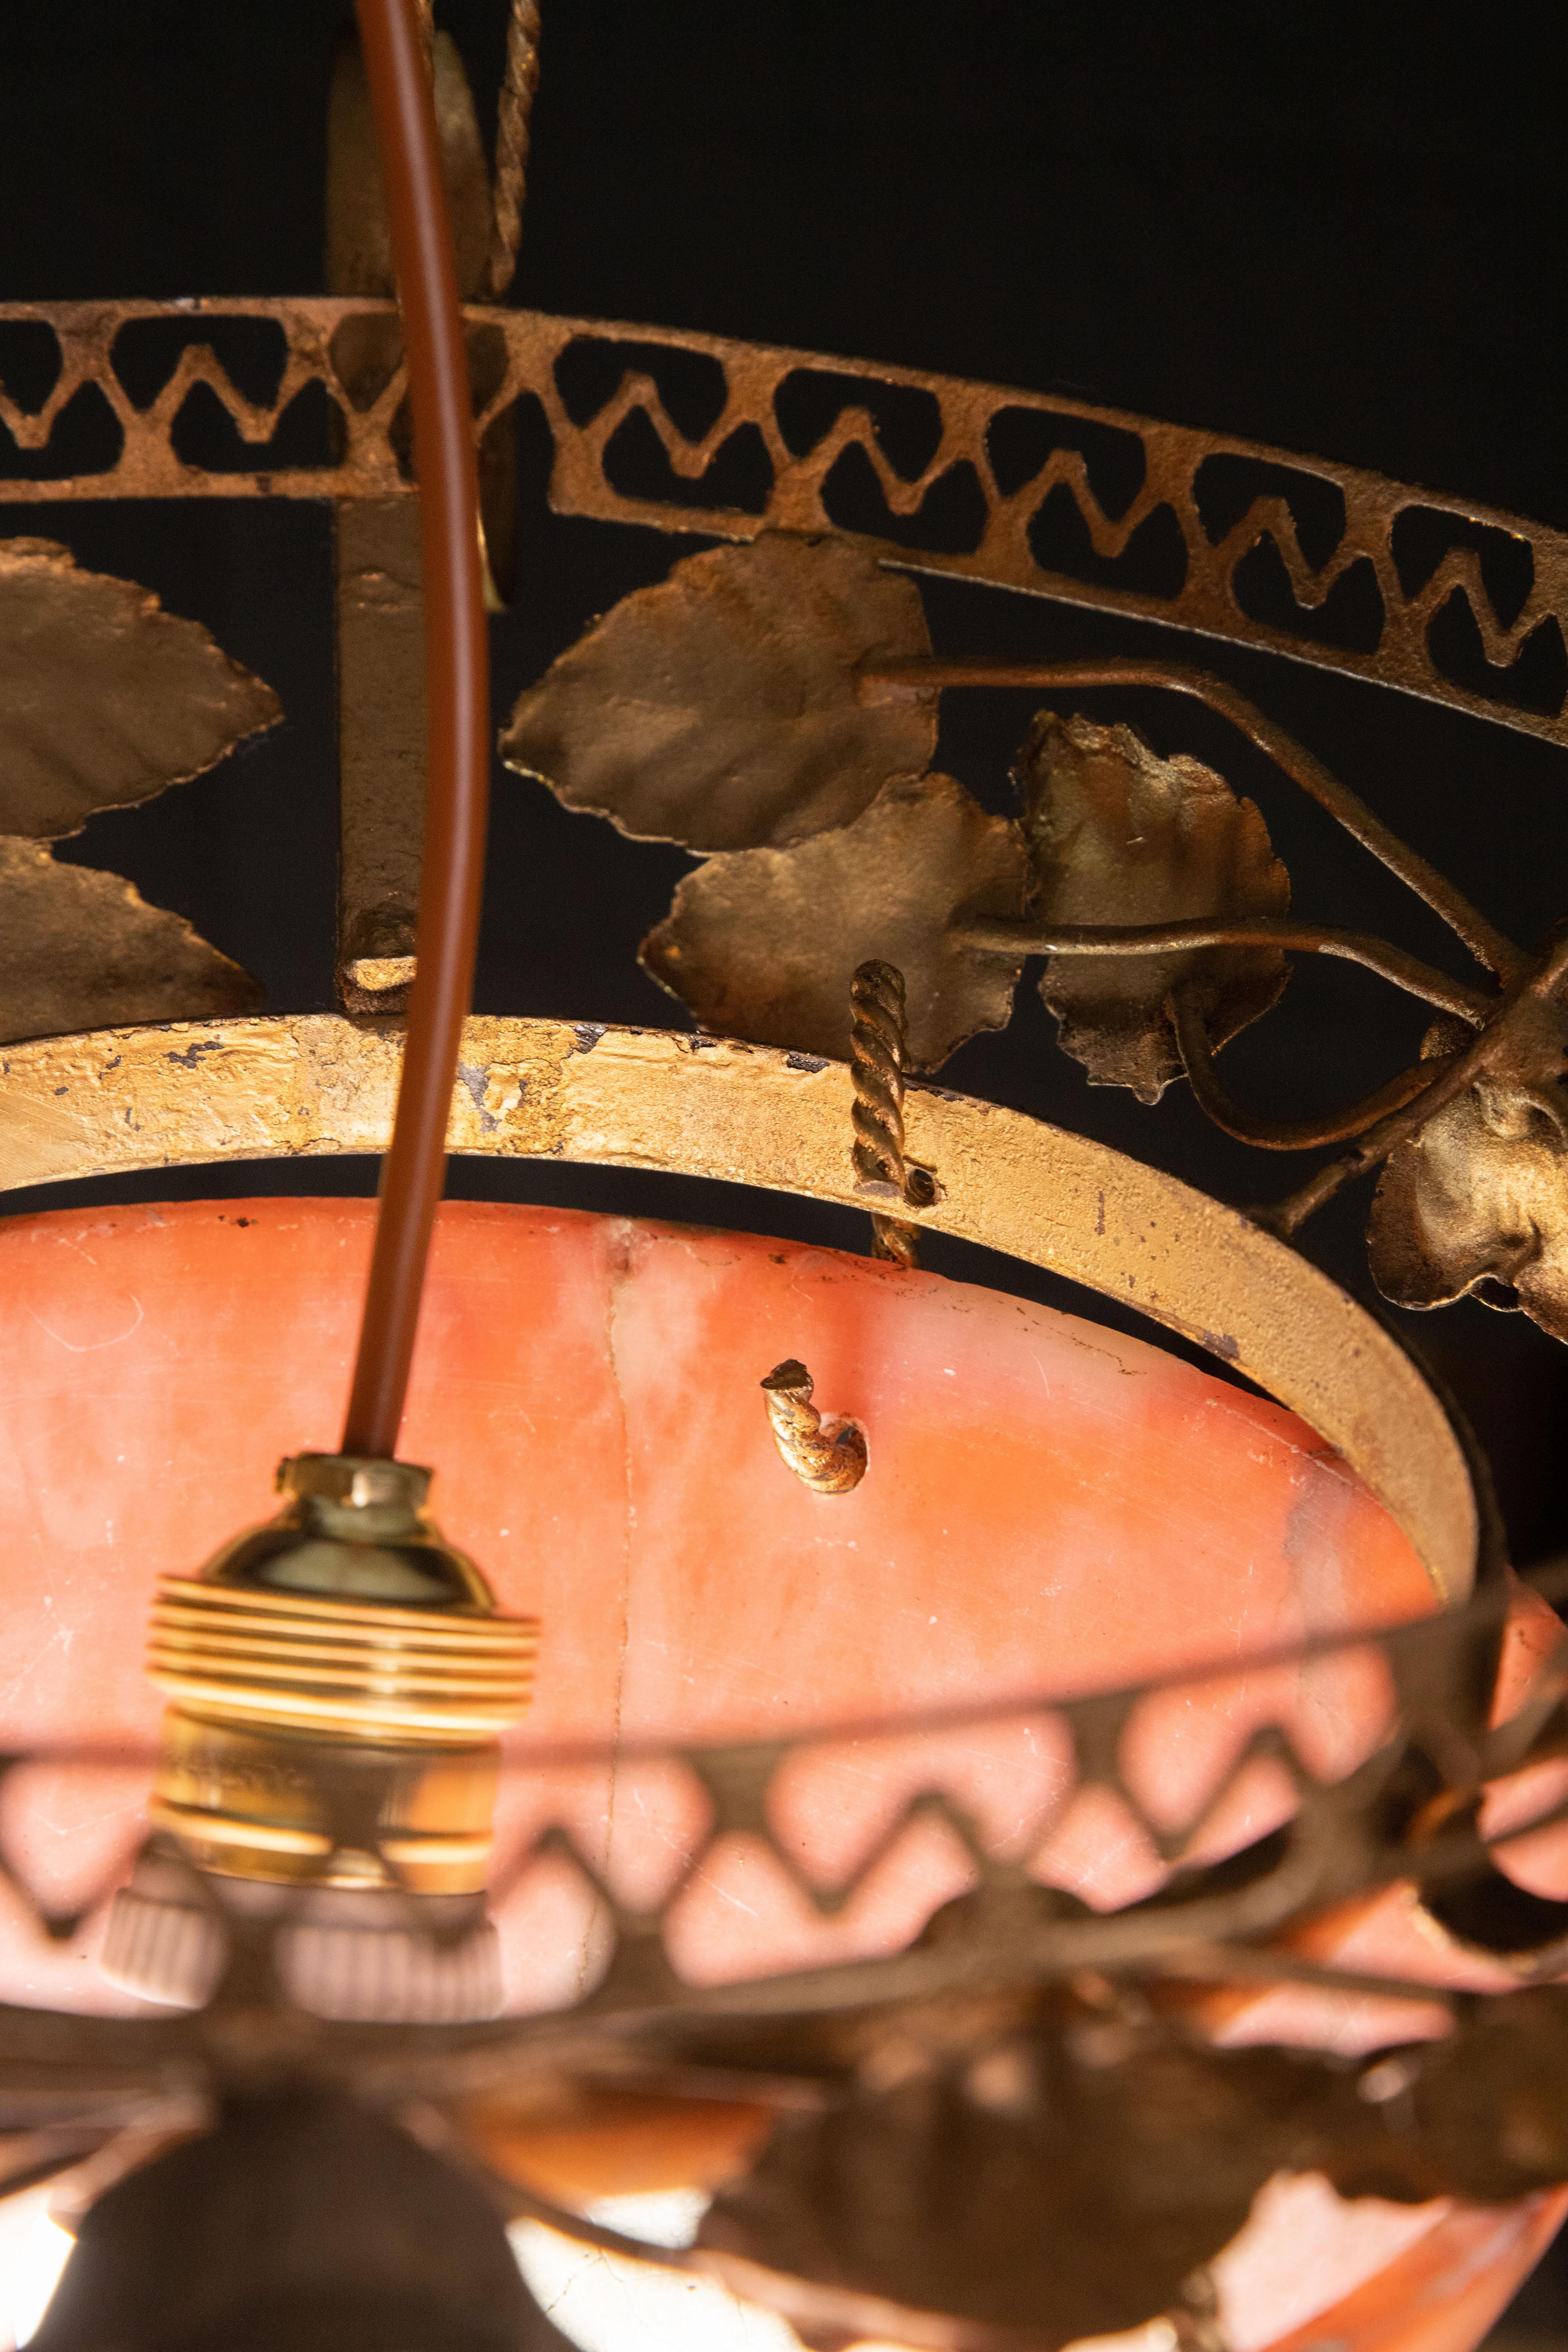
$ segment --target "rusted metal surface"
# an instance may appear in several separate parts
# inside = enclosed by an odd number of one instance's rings
[[[60,371],[40,407],[29,410],[0,393],[0,416],[21,463],[3,482],[3,496],[15,503],[128,497],[365,497],[412,492],[390,437],[407,388],[395,345],[395,306],[348,298],[192,299],[174,301],[89,301],[0,305],[0,336],[9,323],[45,322],[57,335]],[[219,403],[237,437],[235,470],[186,461],[174,447],[175,421],[198,385]],[[211,347],[216,323],[255,321],[254,348],[277,381],[254,399],[244,393]],[[268,448],[293,404],[314,385],[325,389],[331,415],[317,411],[319,456],[268,460]],[[173,358],[162,351],[148,371],[162,377],[156,390],[134,375],[136,395],[125,382],[141,327],[171,322],[192,331]],[[78,403],[106,441],[102,455],[80,463],[51,448],[63,413]],[[359,375],[365,333],[371,328],[394,340],[394,357],[374,394]]]
[[[1279,993],[1290,946],[1351,956],[1457,1016],[1425,1062],[1335,1120],[1256,1140],[1356,1142],[1273,1216],[1280,1234],[1392,1150],[1373,1233],[1381,1280],[1413,1305],[1497,1279],[1567,1337],[1552,1201],[1562,1189],[1564,943],[1532,961],[1229,689],[1198,686],[1448,919],[1498,987],[1452,983],[1378,940],[1284,920],[1289,888],[1256,811],[1192,760],[1160,761],[1126,729],[1042,714],[1023,752],[1021,823],[993,817],[930,763],[942,686],[1009,681],[932,659],[910,570],[947,573],[1234,639],[1568,741],[1568,537],[1344,467],[1055,398],[667,331],[474,309],[467,334],[492,592],[509,574],[517,404],[537,400],[555,446],[552,499],[563,512],[758,544],[694,560],[610,615],[519,704],[507,755],[627,832],[721,852],[687,881],[644,959],[711,1026],[805,1051],[517,1020],[467,1024],[451,1148],[677,1170],[872,1208],[879,1251],[912,1267],[921,1227],[955,1233],[1070,1276],[1194,1338],[1307,1416],[1411,1535],[1448,1616],[1250,1663],[1378,1678],[1389,1699],[1377,1752],[1327,1765],[1282,1698],[1180,1820],[1140,1781],[1134,1754],[1175,1700],[1225,1706],[1238,1663],[1122,1692],[963,1708],[902,1729],[1040,1735],[1064,1764],[1028,1853],[984,1824],[940,1759],[837,1884],[814,1881],[781,1824],[780,1790],[826,1740],[873,1772],[887,1721],[716,1750],[661,1741],[551,1762],[658,1772],[690,1799],[660,1899],[634,1902],[549,1815],[514,1804],[494,1894],[573,1878],[605,1927],[605,1974],[558,2010],[480,2026],[344,2025],[395,2011],[313,1999],[287,1961],[294,1909],[232,1901],[234,1853],[295,1900],[370,1869],[411,1947],[439,1941],[417,1901],[473,1896],[488,1850],[489,1754],[466,1794],[420,1780],[417,1826],[344,1758],[338,1717],[415,1741],[440,1717],[457,1751],[495,1730],[496,1627],[388,1670],[359,1607],[332,1612],[305,1708],[297,1597],[235,1618],[216,1586],[165,1579],[156,1661],[196,1747],[171,1734],[137,1875],[116,1916],[195,1919],[211,1965],[183,2019],[72,2017],[0,2005],[0,2123],[28,2121],[1,2194],[60,2160],[46,2124],[97,2102],[101,2192],[40,2344],[84,2342],[127,2281],[165,2326],[168,2270],[145,2246],[213,2206],[196,2269],[232,2286],[232,2190],[248,2182],[292,2260],[301,2147],[310,2149],[338,2270],[370,2295],[486,2284],[515,2335],[561,2341],[524,2294],[480,2187],[487,2102],[640,2085],[760,2114],[689,2251],[641,2244],[491,2176],[494,2197],[595,2244],[716,2275],[828,2345],[873,2336],[946,2352],[1039,2352],[1167,2317],[1179,2347],[1217,2345],[1210,2263],[1277,2171],[1320,2171],[1345,2196],[1512,2200],[1568,2175],[1568,1909],[1500,1876],[1480,1793],[1568,1755],[1568,1636],[1510,1720],[1492,1723],[1509,1599],[1456,1433],[1411,1365],[1360,1309],[1257,1224],[1096,1145],[904,1080],[1006,1014],[1026,953],[1048,948],[1045,998],[1094,1077],[1153,1097],[1184,1070],[1211,1116],[1243,1131],[1213,1056]],[[0,499],[279,495],[335,500],[343,820],[340,979],[353,1012],[396,1012],[412,972],[425,780],[419,565],[403,353],[363,70],[348,47],[334,82],[328,299],[0,307],[0,325],[53,329],[60,373],[37,409],[0,397],[17,465]],[[0,1092],[0,1183],[200,1160],[384,1149],[399,1072],[397,1035],[323,1017],[118,1027],[13,1049]],[[0,951],[0,1035],[247,1005],[246,977],[122,885],[0,840],[0,894],[23,910]],[[724,1840],[750,1840],[808,1912],[851,1904],[906,1835],[928,1825],[967,1858],[971,1884],[902,1950],[736,1983],[682,1980],[670,1920]],[[539,29],[536,0],[513,0],[493,195],[458,52],[422,8],[465,292],[504,289],[517,251]],[[1363,2066],[1205,2039],[1194,1990],[1279,1985],[1447,2010],[1447,2040],[1402,2043]],[[1401,1885],[1437,1944],[1529,1987],[1504,2003],[1310,1958],[1325,1915]],[[1156,1895],[1099,1913],[1068,1894],[1049,1840],[1079,1801],[1115,1808],[1167,1874]],[[868,1470],[866,1431],[817,1412],[805,1365],[787,1360],[761,1383],[782,1461],[822,1496],[847,1493]],[[392,2279],[374,2228],[355,2255],[327,2191],[345,2161],[403,2198],[419,2275]],[[127,760],[23,799],[37,835],[143,792]],[[1279,1826],[1217,1862],[1212,1827],[1261,1763],[1288,1793]],[[279,1712],[300,1745],[286,1819],[252,1807],[256,1744]],[[194,2108],[217,2130],[136,2173],[118,2126],[174,2139]],[[1540,1776],[1510,1839],[1561,1822],[1561,1769]],[[32,1895],[0,1831],[0,1874],[48,1935],[79,1928]],[[423,2150],[369,2116],[355,2095],[418,2116]],[[504,1638],[512,1701],[532,1633]],[[213,1798],[214,1693],[229,1746]]]
[[[866,1434],[857,1423],[841,1418],[825,1419],[813,1402],[814,1382],[805,1364],[792,1358],[778,1364],[761,1381],[765,1407],[780,1458],[799,1480],[819,1495],[835,1496],[852,1491],[865,1475],[868,1459]]]
[[[1064,1274],[1198,1341],[1286,1403],[1338,1448],[1405,1529],[1446,1600],[1468,1591],[1477,1537],[1476,1503],[1463,1454],[1438,1403],[1398,1346],[1333,1283],[1239,1213],[1105,1147],[1000,1107],[917,1086],[904,1098],[909,1160],[941,1175],[940,1196],[903,1212],[910,1223],[963,1236]],[[607,1029],[538,1020],[472,1019],[467,1025],[448,1134],[450,1150],[669,1170],[795,1192],[863,1211],[849,1157],[854,1083],[847,1065],[679,1034]],[[0,1185],[26,1185],[143,1167],[384,1150],[401,1051],[395,1034],[322,1014],[109,1032],[20,1046],[7,1054],[0,1098]]]
[[[525,394],[538,397],[556,446],[552,501],[563,512],[745,541],[767,528],[853,536],[893,565],[975,579],[1100,609],[1138,614],[1391,685],[1550,739],[1568,741],[1568,535],[1489,508],[1337,463],[1074,400],[658,327],[477,308],[468,315],[501,362],[476,425],[481,433]],[[367,308],[350,299],[289,298],[0,305],[0,322],[43,321],[59,337],[61,373],[37,411],[0,394],[0,415],[23,459],[0,495],[20,500],[136,496],[372,497],[405,489],[390,436],[404,389],[396,367],[377,393],[350,396],[333,340]],[[281,335],[285,363],[275,393],[247,398],[203,343],[202,322],[249,319]],[[117,338],[146,320],[186,322],[192,341],[139,406],[114,364]],[[184,463],[171,444],[175,418],[197,383],[216,394],[237,433],[233,471]],[[312,383],[323,386],[341,440],[310,465],[267,449],[284,411]],[[89,464],[47,456],[60,412],[89,385],[110,414],[118,447]],[[1485,657],[1468,671],[1433,652],[1428,631],[1452,598],[1469,612]],[[678,429],[659,374],[697,369],[711,385],[711,422],[699,434]],[[663,487],[619,488],[622,427],[642,415],[644,444]],[[1484,547],[1530,573],[1518,610],[1500,613],[1486,583]],[[888,453],[889,402],[916,416],[928,454],[901,471]],[[756,477],[744,506],[725,479],[737,455]],[[1270,618],[1258,565],[1271,571],[1284,610]]]

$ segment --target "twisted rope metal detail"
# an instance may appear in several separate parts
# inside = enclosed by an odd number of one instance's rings
[[[512,280],[519,251],[531,132],[531,105],[539,80],[540,0],[512,0],[505,68],[499,101],[495,158],[492,234],[488,266],[489,289],[493,298],[501,295]]]
[[[852,1490],[865,1475],[868,1456],[864,1431],[852,1420],[841,1419],[826,1422],[811,1402],[814,1382],[804,1362],[791,1358],[775,1366],[761,1382],[775,1444],[784,1464],[804,1483],[821,1495],[839,1495]]]
[[[855,1095],[852,1116],[855,1137],[852,1156],[858,1192],[903,1202],[911,1197],[904,1160],[903,1099],[907,1049],[905,982],[900,969],[878,959],[859,964],[851,980],[851,1064]],[[919,1266],[918,1228],[882,1211],[872,1211],[873,1255],[910,1270]]]

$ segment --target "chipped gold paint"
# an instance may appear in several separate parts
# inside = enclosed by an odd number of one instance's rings
[[[1069,1277],[1208,1347],[1295,1412],[1343,1455],[1404,1528],[1445,1601],[1462,1599],[1471,1580],[1479,1520],[1462,1451],[1437,1402],[1397,1345],[1335,1284],[1237,1212],[1101,1145],[1008,1110],[930,1087],[912,1087],[904,1102],[908,1155],[937,1176],[937,1200],[902,1212],[912,1223],[968,1239]],[[311,1014],[100,1032],[10,1048],[0,1060],[0,1182],[10,1188],[169,1165],[384,1150],[390,1129],[400,1056],[400,1033]],[[850,1160],[852,1084],[847,1066],[685,1034],[482,1016],[468,1023],[447,1140],[457,1154],[552,1158],[685,1173],[786,1192],[863,1210]]]

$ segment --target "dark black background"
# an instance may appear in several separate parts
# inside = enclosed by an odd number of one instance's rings
[[[1337,457],[1565,526],[1565,37],[1562,12],[1543,5],[1061,0],[549,0],[519,300],[551,309],[688,326],[1052,389]],[[321,286],[323,113],[330,49],[345,9],[326,0],[10,6],[0,38],[0,203],[9,297],[273,293]],[[328,516],[317,507],[235,504],[28,508],[11,527],[67,541],[82,562],[145,582],[280,689],[288,724],[195,784],[93,824],[63,854],[126,873],[258,972],[279,1010],[331,1003],[334,834]],[[1530,738],[1291,664],[1202,648],[1527,941],[1568,908],[1568,762]],[[498,772],[480,1008],[671,1024],[682,1020],[633,962],[685,860],[560,811],[540,787]],[[1563,1547],[1568,1357],[1527,1323],[1468,1303],[1440,1318],[1400,1318],[1460,1393],[1493,1456],[1519,1559]],[[1250,1154],[1211,1133],[1180,1088],[1155,1112],[1084,1085],[1027,985],[1011,1032],[964,1049],[951,1080],[1101,1136],[1238,1201],[1288,1189],[1301,1163]],[[1237,1089],[1281,1111],[1323,1107],[1373,1086],[1415,1047],[1423,1015],[1363,974],[1302,963],[1281,1009],[1226,1056]],[[493,629],[498,711],[595,612],[696,544],[548,518],[535,449],[523,481],[524,577],[517,604]],[[1440,927],[1205,714],[1145,698],[1131,714],[1161,749],[1192,748],[1263,803],[1304,909],[1381,929],[1460,969]],[[698,1216],[861,1244],[858,1222],[803,1203],[617,1172],[475,1162],[453,1169],[454,1190]],[[938,645],[1068,653],[1169,646],[1157,631],[940,583],[928,596]],[[47,1189],[14,1205],[222,1191],[369,1187],[368,1163],[305,1162]],[[995,807],[1030,704],[1010,697],[953,713],[939,757]],[[504,0],[442,5],[490,120],[504,36]],[[1310,1252],[1364,1296],[1363,1189],[1308,1232]],[[1101,1312],[1024,1271],[943,1244],[931,1262]],[[1548,2271],[1514,2319],[1555,2334],[1565,2297]]]
[[[550,309],[697,327],[1051,389],[1335,456],[1564,525],[1564,30],[1546,5],[1085,5],[1085,0],[548,0],[523,257],[512,299]],[[173,0],[144,9],[79,4],[9,10],[0,42],[0,221],[11,297],[268,293],[321,287],[326,74],[343,7],[329,0]],[[15,509],[15,528],[66,540],[82,562],[144,581],[279,688],[287,725],[152,807],[99,818],[61,854],[126,873],[258,973],[276,1009],[331,1003],[334,833],[328,515],[310,504],[243,502]],[[1508,730],[1269,657],[1203,646],[1201,658],[1237,680],[1527,941],[1568,905],[1563,753]],[[479,1007],[670,1024],[685,1018],[637,971],[633,952],[686,860],[559,810],[541,788],[499,771]],[[1398,1318],[1458,1391],[1492,1454],[1519,1559],[1560,1549],[1568,1357],[1526,1322],[1468,1303],[1440,1317]],[[950,1080],[1090,1131],[1241,1202],[1288,1190],[1304,1165],[1229,1145],[1175,1088],[1157,1112],[1083,1084],[1027,983],[1012,1030],[963,1050]],[[1347,967],[1303,961],[1281,1009],[1226,1055],[1236,1087],[1280,1112],[1326,1107],[1376,1084],[1415,1048],[1422,1011]],[[1205,713],[1149,696],[1121,706],[1163,750],[1189,747],[1262,802],[1304,910],[1378,929],[1462,969],[1441,927]],[[498,711],[596,611],[700,542],[550,518],[542,507],[543,453],[529,445],[523,486],[524,581],[493,632]],[[842,1213],[676,1180],[482,1161],[454,1168],[453,1190],[646,1209],[860,1243]],[[938,645],[1061,653],[1184,648],[1166,633],[952,583],[926,583]],[[311,1161],[50,1189],[16,1205],[190,1191],[363,1188],[366,1163]],[[1028,698],[955,702],[938,758],[999,809]],[[489,128],[503,47],[505,0],[455,0],[439,13],[462,47]],[[1364,1295],[1364,1186],[1308,1231],[1310,1252]],[[1104,1312],[1028,1272],[940,1243],[931,1262]]]

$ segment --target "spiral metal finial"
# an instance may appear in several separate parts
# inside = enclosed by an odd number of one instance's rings
[[[858,1192],[902,1202],[912,1197],[904,1160],[903,1094],[907,1053],[905,983],[900,970],[885,961],[870,960],[859,964],[851,980],[851,1066],[855,1091],[853,1161]],[[883,1211],[872,1211],[874,1255],[910,1270],[919,1265],[918,1228]]]
[[[800,1480],[821,1495],[840,1495],[854,1489],[865,1474],[868,1459],[865,1433],[858,1423],[849,1420],[825,1421],[811,1402],[814,1383],[805,1363],[791,1358],[775,1366],[761,1382],[776,1446],[783,1460]]]

